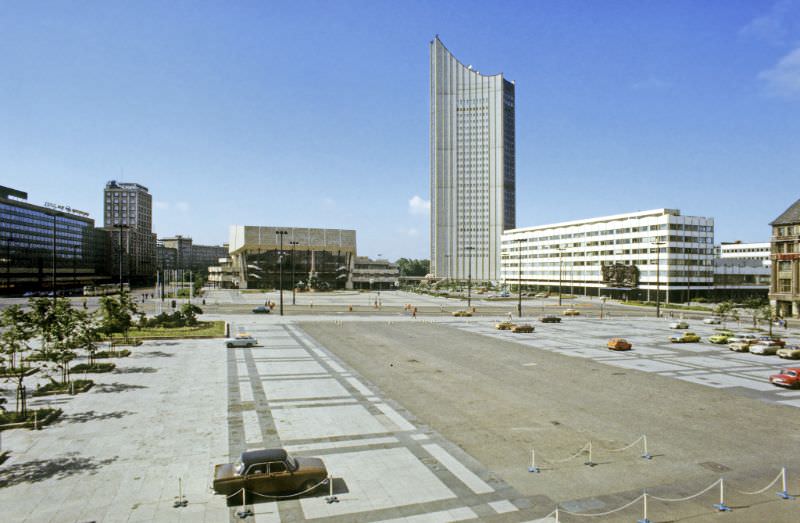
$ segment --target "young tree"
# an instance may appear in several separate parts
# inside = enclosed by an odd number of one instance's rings
[[[726,301],[719,304],[715,307],[714,313],[721,318],[723,328],[725,328],[726,319],[732,312],[734,308],[733,303],[729,301]]]
[[[136,305],[130,298],[128,293],[123,292],[119,298],[111,297],[103,297],[100,304],[101,322],[101,332],[109,337],[115,333],[122,333],[127,342],[128,336],[128,332],[133,323],[132,317],[137,311]]]
[[[187,303],[182,306],[180,312],[182,313],[185,324],[189,326],[193,326],[197,325],[197,314],[202,314],[202,309],[198,306],[191,304]]]
[[[16,394],[16,413],[24,417],[27,413],[27,407],[24,380],[26,374],[31,367],[25,365],[25,356],[30,350],[28,343],[33,334],[33,328],[31,324],[29,315],[21,309],[20,305],[13,305],[0,312],[0,328],[2,332],[0,336],[0,361],[7,363],[5,371],[8,378],[13,380],[17,383]]]
[[[759,318],[767,322],[769,326],[769,336],[771,337],[773,334],[773,323],[774,315],[772,307],[769,303],[765,303],[767,304],[763,304],[759,310]]]
[[[743,304],[744,308],[750,311],[752,317],[753,323],[753,327],[757,329],[757,322],[760,309],[764,306],[764,301],[762,298],[752,297],[745,300]]]
[[[78,311],[75,335],[75,340],[78,347],[84,350],[88,353],[88,362],[91,367],[95,364],[95,357],[98,347],[97,343],[100,338],[100,333],[101,327],[96,315],[87,313],[86,311]]]

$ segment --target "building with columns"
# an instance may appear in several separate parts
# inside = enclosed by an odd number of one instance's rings
[[[770,224],[772,228],[771,246],[772,272],[769,299],[777,315],[783,317],[800,317],[800,198]]]

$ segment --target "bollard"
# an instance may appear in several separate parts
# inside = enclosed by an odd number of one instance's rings
[[[591,439],[588,444],[589,449],[588,451],[589,455],[588,460],[584,464],[590,467],[592,467],[596,465],[592,460],[592,444]]]
[[[646,435],[642,435],[643,441],[643,450],[644,452],[641,457],[645,459],[651,460],[652,459],[652,455],[648,452],[647,445],[647,440]]]
[[[531,473],[539,473],[540,469],[539,468],[535,466],[535,451],[532,447],[531,454],[531,466],[527,470]]]
[[[718,504],[712,505],[719,510],[717,511],[724,512],[733,510],[724,503],[724,478],[720,478],[720,500]]]
[[[788,494],[787,487],[787,480],[786,467],[782,467],[781,475],[782,481],[782,491],[778,493],[778,496],[786,500],[794,499],[796,498]]]
[[[647,496],[646,489],[643,494],[643,518],[639,520],[637,520],[637,523],[650,523],[650,521],[647,516]]]
[[[339,502],[338,497],[333,494],[333,479],[332,475],[328,475],[329,491],[329,496],[325,499],[328,504],[334,503],[338,503]]]
[[[34,430],[38,430],[38,411],[34,411]]]

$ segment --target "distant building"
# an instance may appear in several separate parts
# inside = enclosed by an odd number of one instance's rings
[[[740,241],[724,242],[719,246],[718,253],[720,258],[747,259],[763,261],[765,266],[770,266],[770,249],[771,245],[769,242],[755,243],[744,243]]]
[[[399,285],[400,271],[397,265],[386,260],[373,260],[368,257],[356,257],[353,270],[352,277],[353,288],[358,289],[387,290],[395,290]]]
[[[152,197],[146,187],[138,184],[109,181],[104,189],[104,228],[110,240],[110,255],[108,259],[108,271],[118,279],[121,271],[123,280],[130,281],[133,285],[153,282],[155,274],[157,258],[156,249],[156,236],[152,231]]]
[[[784,317],[800,317],[800,200],[798,200],[770,224],[772,228],[771,246],[772,274],[769,298],[771,303],[775,309],[777,315]]]
[[[724,242],[715,248],[716,258],[714,268],[714,298],[719,299],[732,299],[737,300],[755,296],[766,297],[770,284],[770,243],[744,243],[740,241]]]
[[[29,203],[25,192],[0,186],[0,292],[7,294],[17,294],[27,292],[53,291],[54,273],[56,290],[79,289],[86,285],[109,282],[109,277],[103,272],[104,246],[103,237],[98,235],[93,221],[87,213],[66,206],[49,203],[42,206]]]
[[[227,257],[218,259],[217,265],[208,267],[209,278],[208,281],[208,285],[214,288],[226,288],[224,289],[239,288],[239,283],[238,278],[231,259]]]
[[[179,269],[178,262],[178,249],[172,247],[168,247],[163,244],[161,240],[157,240],[156,252],[157,264],[157,271],[164,271]]]
[[[431,262],[431,272],[437,278],[465,280],[470,276],[477,281],[497,280],[500,276],[501,233],[515,227],[515,86],[501,74],[483,75],[458,61],[436,37],[430,44],[430,104]]]
[[[160,238],[159,243],[161,252],[159,266],[162,267],[161,259],[164,263],[163,268],[189,270],[200,272],[206,272],[208,267],[216,265],[219,259],[228,256],[228,249],[224,246],[213,246],[194,244],[192,238],[177,235],[170,238]],[[166,263],[172,262],[173,255],[175,264],[167,267]]]
[[[282,266],[282,280],[284,289],[291,289],[293,284],[301,288],[332,289],[352,288],[351,274],[356,253],[356,234],[354,230],[231,225],[230,230],[229,253],[240,288],[278,288]],[[279,235],[278,231],[286,231],[285,235]],[[281,255],[281,238],[283,250]]]
[[[563,292],[637,299],[656,300],[656,288],[666,302],[686,301],[687,297],[707,294],[713,287],[714,263],[714,218],[681,215],[680,211],[671,209],[650,210],[523,228],[506,231],[502,237],[502,281],[514,285],[520,280],[523,287],[556,291],[560,285]]]

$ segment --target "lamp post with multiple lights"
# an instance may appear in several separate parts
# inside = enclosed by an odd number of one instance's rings
[[[291,264],[292,278],[292,306],[296,305],[296,292],[295,269],[295,262],[294,258],[295,252],[295,246],[300,243],[296,241],[291,241],[288,243],[292,246],[291,251],[291,260],[292,266]]]
[[[518,317],[522,318],[522,289],[521,285],[522,281],[521,277],[522,255],[522,243],[525,239],[520,238],[513,240],[516,242],[518,250]]]
[[[464,250],[469,252],[469,255],[465,258],[467,258],[468,268],[468,294],[467,298],[468,304],[468,309],[471,308],[471,268],[472,252],[475,248],[471,246],[466,246],[468,247],[464,247]]]
[[[656,259],[656,314],[657,318],[660,318],[660,302],[661,304],[660,295],[660,247],[667,244],[665,241],[658,241],[652,242],[653,247],[655,245],[657,258]]]
[[[283,239],[289,232],[285,230],[276,230],[276,233],[279,237],[279,285],[280,307],[280,315],[282,316],[284,313],[282,275],[283,253]]]

